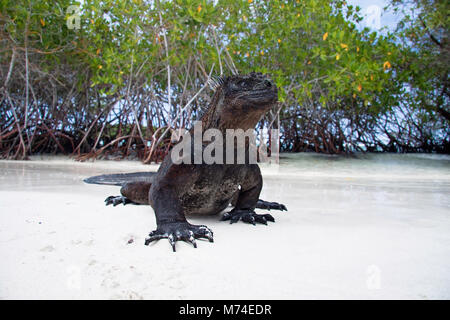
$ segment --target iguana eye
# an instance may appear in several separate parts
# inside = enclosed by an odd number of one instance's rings
[[[241,81],[231,83],[231,88],[234,90],[240,90],[245,87],[245,83],[242,79]]]
[[[252,83],[247,79],[242,79],[237,81],[231,82],[230,87],[233,90],[238,90],[236,91],[244,90],[248,89],[250,87],[250,83]]]

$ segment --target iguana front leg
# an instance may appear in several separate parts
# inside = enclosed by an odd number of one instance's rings
[[[162,179],[164,181],[155,183],[150,189],[149,196],[150,203],[154,209],[156,217],[157,229],[151,232],[145,241],[145,246],[154,241],[159,240],[164,238],[168,239],[171,246],[174,252],[176,251],[175,244],[179,240],[191,243],[196,249],[197,245],[195,239],[199,239],[203,238],[213,242],[213,232],[207,227],[203,225],[191,225],[186,219],[178,196],[176,195],[175,186],[171,184],[164,183],[166,179]]]
[[[267,224],[267,221],[276,222],[272,215],[268,214],[257,214],[254,210],[258,205],[262,205],[262,200],[259,200],[259,196],[263,185],[262,176],[258,165],[247,165],[247,172],[242,184],[237,198],[234,207],[231,211],[224,214],[221,220],[224,221],[230,220],[230,223],[234,223],[240,220],[247,223],[256,224],[256,223]]]

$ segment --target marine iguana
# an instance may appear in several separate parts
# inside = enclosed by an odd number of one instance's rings
[[[288,210],[283,204],[260,200],[259,196],[262,188],[262,176],[258,165],[247,162],[243,164],[183,164],[174,164],[171,155],[172,150],[164,159],[157,172],[151,172],[105,175],[91,177],[83,180],[87,183],[121,185],[121,196],[110,196],[105,200],[106,204],[116,205],[120,203],[151,204],[156,214],[157,229],[151,232],[145,241],[146,245],[156,240],[167,238],[174,252],[177,240],[189,242],[196,248],[196,239],[204,238],[213,243],[213,232],[205,225],[192,225],[186,219],[185,215],[206,215],[219,214],[231,204],[234,208],[222,216],[221,220],[228,220],[232,223],[241,221],[253,224],[258,223],[267,224],[267,221],[275,222],[271,214],[256,214],[254,208]],[[201,119],[203,129],[215,128],[224,133],[226,129],[253,129],[261,118],[278,100],[277,87],[267,76],[260,73],[250,73],[249,75],[220,78],[215,81],[215,93],[207,109]]]

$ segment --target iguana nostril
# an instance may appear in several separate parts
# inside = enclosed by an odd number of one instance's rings
[[[266,86],[270,88],[272,85],[272,84],[269,80],[265,80],[264,83]]]

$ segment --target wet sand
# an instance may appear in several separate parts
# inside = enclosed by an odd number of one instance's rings
[[[147,166],[131,161],[102,161],[79,163],[64,157],[33,157],[31,161],[0,161],[0,298],[9,299],[368,299],[450,299],[450,156],[430,155],[367,155],[347,158],[304,154],[282,155],[280,168],[263,167],[264,184],[261,199],[285,203],[289,212],[272,211],[277,223],[266,226],[220,222],[218,216],[190,218],[191,223],[208,225],[214,232],[215,242],[199,241],[197,250],[183,242],[177,243],[177,252],[173,253],[166,239],[146,247],[143,243],[147,234],[156,227],[152,209],[147,206],[105,206],[103,201],[108,195],[118,195],[119,187],[83,184],[82,179],[95,174],[156,170],[158,166]]]

